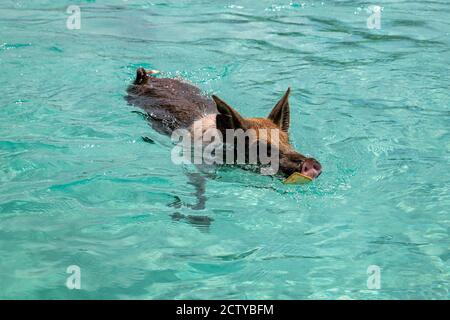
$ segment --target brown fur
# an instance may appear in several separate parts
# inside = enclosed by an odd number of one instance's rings
[[[184,81],[175,79],[149,77],[143,68],[138,68],[135,82],[127,88],[128,95],[125,97],[128,102],[145,110],[152,121],[153,127],[158,131],[169,135],[173,130],[180,128],[187,128],[196,120],[208,114],[217,113],[217,110],[213,101],[204,96],[198,88]]]
[[[285,152],[292,151],[292,148],[289,142],[289,138],[287,133],[282,130],[272,121],[268,119],[264,118],[248,118],[244,120],[246,121],[248,129],[252,129],[256,131],[256,135],[258,139],[260,138],[259,129],[263,129],[267,130],[268,135],[268,139],[267,143],[271,144],[272,142],[270,134],[272,129],[274,130],[278,130],[279,140],[279,147],[280,151]]]

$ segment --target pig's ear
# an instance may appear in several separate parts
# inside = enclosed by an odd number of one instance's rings
[[[268,118],[269,119],[275,123],[280,129],[287,133],[289,129],[290,121],[290,110],[288,98],[289,98],[290,91],[290,87],[289,87],[286,92],[283,96],[278,102],[272,110]]]
[[[147,72],[144,68],[141,67],[136,70],[136,77],[134,83],[134,85],[143,85],[147,83],[149,79]]]
[[[235,110],[222,100],[218,97],[214,95],[211,95],[217,107],[218,111],[216,118],[216,123],[217,129],[221,131],[224,135],[226,129],[246,129],[245,122],[244,118]]]

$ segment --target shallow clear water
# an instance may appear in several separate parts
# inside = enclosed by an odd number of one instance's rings
[[[449,299],[450,276],[450,177],[449,172],[450,76],[450,7],[448,1],[378,1],[383,7],[380,30],[366,28],[367,1],[146,1],[142,0],[81,1],[81,30],[66,29],[67,8],[73,1],[2,1],[0,5],[0,298],[145,298],[280,299],[349,298],[353,299],[426,298]],[[287,87],[291,85],[291,137],[297,149],[320,160],[325,171],[314,184],[289,188],[276,180],[236,169],[219,170],[215,179],[209,179],[206,186],[206,210],[194,210],[188,206],[197,203],[194,186],[188,183],[185,169],[170,161],[171,139],[156,133],[123,99],[124,91],[138,65],[162,70],[172,77],[181,76],[200,86],[207,94],[216,93],[246,116],[265,116]],[[68,265],[81,267],[81,290],[69,290],[65,285]],[[369,265],[381,267],[381,289],[367,288]],[[214,218],[209,226],[191,220],[171,218],[174,213]],[[142,136],[155,140],[154,144],[144,143]]]

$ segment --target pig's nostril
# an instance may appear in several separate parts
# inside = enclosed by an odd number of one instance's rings
[[[320,171],[321,169],[320,165],[316,164],[314,164],[313,167],[315,170]]]

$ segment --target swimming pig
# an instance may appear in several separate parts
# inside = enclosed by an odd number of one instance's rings
[[[276,104],[267,118],[245,118],[221,99],[213,94],[211,98],[204,96],[198,88],[188,83],[177,79],[149,77],[154,72],[139,68],[136,73],[136,80],[128,87],[126,101],[145,110],[154,129],[162,133],[170,134],[179,129],[186,129],[192,132],[194,138],[202,135],[209,129],[216,129],[222,133],[225,141],[226,132],[232,130],[252,131],[256,133],[248,144],[254,143],[267,145],[270,150],[277,150],[279,167],[277,174],[287,177],[296,171],[312,179],[317,178],[321,173],[322,168],[320,163],[313,158],[305,156],[294,150],[289,141],[288,133],[290,122],[289,98],[290,88]],[[277,145],[274,145],[270,134],[262,134],[263,128],[268,132],[274,129],[278,136]]]

